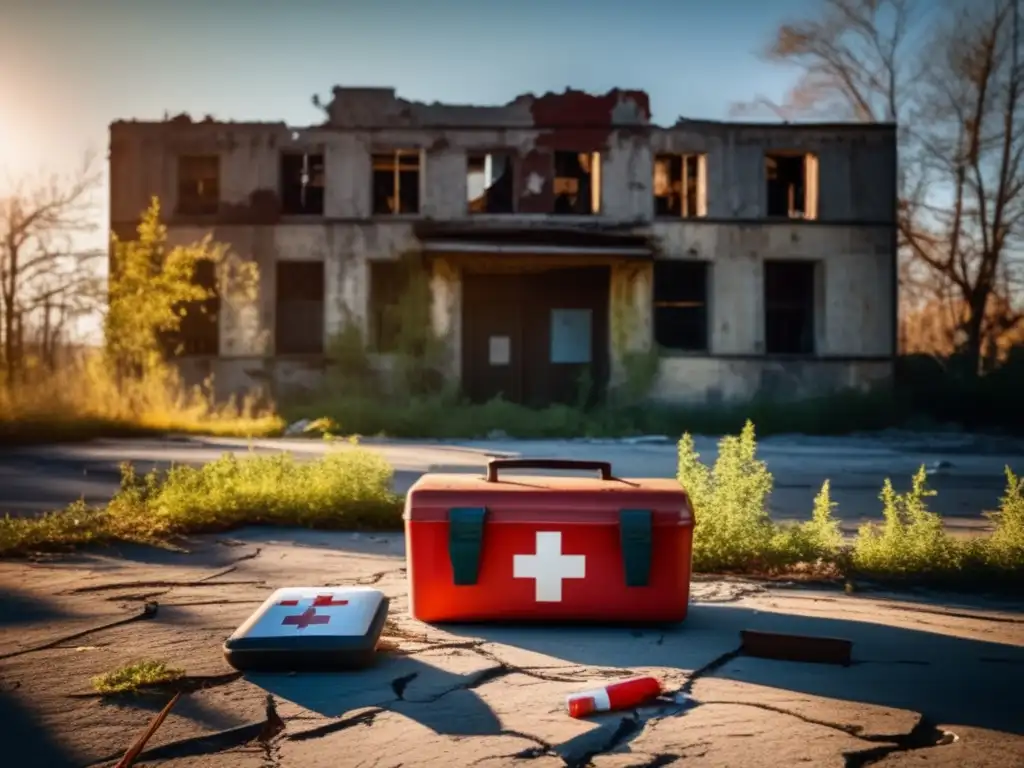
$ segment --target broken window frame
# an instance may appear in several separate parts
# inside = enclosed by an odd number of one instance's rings
[[[817,355],[818,346],[817,335],[820,306],[818,294],[820,289],[821,273],[825,263],[817,260],[773,259],[763,261],[764,347],[766,355],[786,357],[813,357]],[[781,334],[779,323],[792,323],[793,315],[803,315],[803,329],[799,336],[799,340],[793,343],[776,343]],[[793,293],[801,280],[795,279],[797,272],[803,272],[802,278],[806,281],[807,295],[801,298],[794,298]],[[772,295],[773,284],[784,287],[779,295]],[[778,269],[775,275],[770,274]]]
[[[313,150],[288,149],[281,152],[279,162],[279,190],[282,215],[293,216],[323,216],[326,192],[326,177],[325,154],[321,148]],[[302,158],[298,188],[298,206],[292,206],[293,195],[289,193],[289,181],[286,175],[286,167],[290,158]]]
[[[274,356],[319,356],[325,353],[326,263],[322,260],[302,261],[279,260],[275,263],[274,330]],[[302,274],[290,280],[282,280],[282,273],[292,269]],[[283,292],[281,286],[287,286]]]
[[[764,188],[765,202],[764,209],[766,218],[798,220],[817,220],[819,204],[819,160],[816,154],[803,151],[781,150],[765,151],[764,160],[765,183]],[[802,205],[797,205],[795,187],[790,183],[788,191],[788,209],[786,213],[772,212],[771,207],[772,201],[771,186],[773,182],[772,177],[779,158],[802,158]]]
[[[552,215],[563,216],[596,216],[601,215],[603,198],[602,179],[602,168],[603,158],[601,152],[578,152],[566,150],[556,150],[552,156]],[[557,207],[557,202],[559,198],[559,183],[567,180],[579,182],[581,177],[563,176],[558,176],[558,164],[559,156],[574,155],[587,157],[587,164],[589,168],[589,195],[590,199],[589,210],[579,210],[580,206],[578,199],[573,209],[566,211],[560,211]],[[579,198],[580,192],[578,188],[575,192],[568,192],[565,194],[574,194]],[[580,166],[584,167],[584,162],[580,160]]]
[[[371,211],[373,216],[416,216],[421,215],[423,202],[424,156],[421,149],[395,149],[397,150],[374,151],[371,155]],[[393,192],[391,196],[395,203],[388,205],[392,210],[378,210],[377,205],[378,195],[376,186],[378,170],[392,170]],[[403,210],[401,176],[411,171],[416,171],[416,199],[415,210]],[[378,163],[387,163],[391,168],[378,168]]]
[[[467,212],[471,215],[506,215],[518,213],[516,190],[518,178],[518,167],[516,154],[513,150],[469,151],[466,156],[467,202]],[[492,196],[488,194],[494,187],[496,183],[507,177],[509,188],[509,204],[507,209],[497,209],[491,204]],[[475,198],[470,198],[469,179],[472,173],[482,173],[484,177],[484,185],[482,193]],[[500,176],[494,178],[493,166],[495,157],[503,157],[506,161],[506,171]],[[483,160],[482,171],[473,171],[474,160]],[[474,211],[474,204],[482,201],[478,209]]]
[[[655,217],[659,219],[692,218],[702,218],[707,216],[707,153],[660,153],[655,156],[652,174],[652,187]],[[665,163],[669,163],[668,178],[668,194],[658,195],[659,163],[663,168]],[[675,206],[670,206],[663,212],[659,212],[658,199],[673,196],[678,196],[678,210],[674,210]],[[678,181],[672,178],[671,164],[674,160],[679,160],[680,172]]]
[[[655,259],[652,291],[653,314],[652,335],[659,351],[671,353],[707,354],[710,350],[710,319],[711,265],[708,261],[688,259]],[[678,330],[688,322],[699,330]],[[692,332],[697,341],[683,339]],[[674,340],[668,340],[673,335],[678,337]],[[683,322],[679,318],[689,318]]]
[[[177,156],[177,190],[176,213],[180,215],[215,215],[219,212],[221,187],[221,159],[219,153],[182,153]],[[212,191],[207,194],[206,185],[212,186]]]

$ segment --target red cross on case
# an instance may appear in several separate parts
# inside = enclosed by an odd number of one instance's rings
[[[333,595],[318,595],[313,602],[313,607],[336,607],[348,605],[349,600],[335,600]]]
[[[297,629],[304,629],[309,626],[327,624],[330,622],[330,616],[325,614],[317,614],[315,607],[309,607],[301,614],[288,616],[283,619],[282,625],[295,625]]]
[[[349,600],[335,600],[332,595],[318,595],[313,601],[312,605],[315,607],[338,607],[348,605]],[[282,606],[298,606],[299,600],[295,599],[281,600],[277,605]]]

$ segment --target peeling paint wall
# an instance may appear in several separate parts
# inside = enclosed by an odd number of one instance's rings
[[[555,222],[564,227],[615,225],[652,236],[663,259],[703,259],[711,263],[710,355],[663,358],[655,396],[665,399],[724,398],[780,390],[810,391],[835,384],[874,381],[891,369],[894,335],[894,198],[896,163],[894,131],[886,126],[838,126],[754,125],[682,120],[672,127],[652,127],[646,93],[620,90],[597,96],[578,92],[522,96],[499,107],[411,103],[386,88],[338,88],[334,92],[324,125],[294,129],[282,123],[192,122],[182,118],[156,123],[116,122],[110,130],[111,228],[129,232],[152,196],[159,196],[173,242],[195,241],[208,233],[260,267],[262,279],[256,306],[225,308],[220,325],[221,359],[182,363],[193,374],[216,371],[230,392],[271,379],[298,385],[317,380],[323,361],[274,358],[275,266],[280,261],[323,260],[325,267],[325,337],[351,322],[367,324],[370,264],[419,248],[413,225],[418,219],[461,220],[526,228]],[[819,260],[823,265],[818,355],[849,360],[783,362],[758,359],[764,348],[762,264],[768,258]],[[653,267],[624,261],[613,266],[610,302],[613,378],[622,377],[621,355],[651,348]],[[819,158],[818,222],[766,222],[765,152],[809,152]],[[651,163],[656,153],[707,153],[707,217],[703,220],[654,220]],[[422,159],[420,215],[372,216],[372,153],[418,149]],[[601,152],[601,205],[597,216],[552,216],[552,157],[555,150]],[[515,215],[470,215],[467,210],[466,154],[510,149],[517,158]],[[279,191],[281,150],[317,151],[324,154],[326,182],[323,216],[282,216]],[[177,155],[183,153],[219,155],[221,212],[211,217],[177,216]],[[448,339],[454,377],[461,360],[461,278],[455,262],[433,260],[434,328]]]

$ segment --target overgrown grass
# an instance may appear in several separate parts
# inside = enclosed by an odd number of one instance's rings
[[[948,534],[940,516],[928,509],[926,500],[936,493],[927,487],[925,468],[919,468],[907,493],[897,493],[887,478],[880,494],[884,522],[863,524],[852,544],[845,544],[829,493],[829,483],[826,479],[814,503],[812,519],[800,524],[779,524],[770,519],[768,505],[773,479],[764,462],[757,458],[754,426],[749,421],[739,435],[723,437],[714,466],[703,465],[689,433],[679,443],[679,481],[689,491],[697,519],[694,540],[694,570],[700,572],[735,572],[766,575],[799,571],[825,576],[953,585],[980,584],[1008,584],[1024,575],[1024,484],[1007,468],[1007,487],[999,511],[993,516],[996,527],[992,534],[964,540]]]
[[[0,444],[25,444],[165,433],[171,432],[241,436],[262,436],[280,434],[285,424],[270,408],[260,408],[251,400],[216,403],[209,387],[186,388],[172,370],[157,370],[146,376],[116,383],[98,355],[87,355],[53,373],[40,368],[28,369],[21,380],[0,385]]]
[[[6,518],[0,521],[0,556],[121,540],[144,543],[162,542],[179,535],[226,530],[242,525],[272,525],[330,529],[400,529],[402,500],[391,491],[392,468],[380,455],[355,446],[340,447],[317,460],[302,462],[287,454],[239,458],[231,453],[200,467],[177,466],[164,473],[153,472],[139,477],[128,463],[122,466],[122,486],[109,505],[91,508],[80,502],[64,510],[36,518]]]
[[[757,424],[762,434],[793,433],[816,434],[838,434],[889,427],[903,420],[893,396],[884,392],[846,392],[826,397],[788,403],[759,400],[733,405],[670,406],[653,403],[621,403],[612,398],[605,406],[587,409],[574,405],[554,405],[537,410],[497,398],[485,403],[475,404],[447,395],[384,398],[370,395],[337,395],[282,403],[281,410],[287,421],[326,419],[335,424],[339,433],[407,438],[481,438],[498,432],[516,438],[614,437],[648,434],[677,435],[684,433],[717,434],[738,432],[749,418]]]
[[[185,673],[183,669],[169,668],[163,661],[144,660],[92,678],[92,684],[95,691],[103,695],[113,695],[138,691],[142,688],[170,683],[183,677]]]
[[[924,467],[915,475],[910,490],[898,494],[887,479],[880,494],[883,522],[863,525],[851,544],[843,539],[827,479],[815,499],[811,519],[802,523],[776,523],[768,512],[774,478],[758,455],[754,427],[749,420],[738,434],[723,437],[713,466],[703,463],[688,432],[679,442],[678,478],[689,493],[697,517],[693,553],[693,570],[706,573],[794,574],[957,585],[1008,584],[1024,577],[1024,484],[1007,468],[1007,487],[991,535],[964,540],[951,536],[926,501],[935,493],[927,487]],[[243,525],[273,525],[331,529],[401,530],[402,499],[391,491],[392,469],[384,458],[350,441],[317,459],[303,462],[287,454],[241,457],[228,455],[201,467],[175,467],[167,472],[137,476],[130,465],[123,465],[121,489],[107,506],[91,509],[80,503],[41,518],[8,518],[0,521],[0,555],[115,541],[165,542],[181,535],[224,530]]]

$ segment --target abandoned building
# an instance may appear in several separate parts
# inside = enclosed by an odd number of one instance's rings
[[[322,125],[298,129],[278,123],[195,122],[185,116],[157,122],[117,121],[110,128],[111,230],[129,238],[152,195],[160,198],[172,245],[211,235],[260,268],[259,296],[246,304],[211,299],[206,313],[189,312],[179,334],[181,370],[194,382],[212,374],[221,391],[236,392],[271,383],[278,389],[315,386],[329,362],[330,339],[347,323],[359,324],[375,362],[386,370],[395,342],[387,308],[402,299],[403,259],[414,253],[429,277],[430,322],[447,353],[446,373],[472,399],[504,398],[535,405],[575,399],[582,372],[601,393],[630,376],[630,361],[657,354],[657,373],[648,396],[663,401],[713,402],[754,397],[803,397],[890,380],[896,348],[896,145],[894,125],[730,123],[681,119],[669,128],[652,125],[647,94],[637,91],[527,95],[499,107],[428,104],[400,99],[392,88],[335,88]]]

